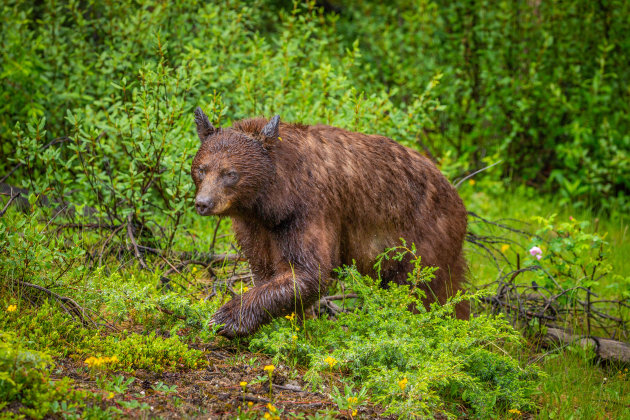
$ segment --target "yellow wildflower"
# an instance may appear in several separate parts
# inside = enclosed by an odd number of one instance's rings
[[[330,367],[331,368],[338,363],[336,359],[332,357],[328,356],[328,357],[324,359],[324,363],[325,361]]]
[[[99,357],[89,356],[84,362],[90,368],[100,367],[108,363],[115,363],[119,361],[120,360],[116,357],[118,356],[106,357]]]
[[[268,403],[267,406],[266,406],[269,411],[269,412],[274,413],[277,411],[277,408],[270,403]]]
[[[109,392],[108,397],[107,395],[107,399],[111,399],[114,398],[115,394],[113,392]]]
[[[347,400],[349,404],[356,404],[358,402],[358,398],[356,397],[348,397]]]
[[[254,403],[250,401],[249,403],[248,401],[248,407],[251,408],[254,404]]]
[[[242,381],[241,380],[240,385],[243,390],[243,392],[246,392],[246,390],[248,383],[246,381]]]
[[[356,416],[357,415],[357,411],[355,408],[352,412],[352,416]]]
[[[248,291],[250,289],[246,286],[243,286],[242,288],[242,292],[244,293]]]
[[[271,419],[271,417],[270,413],[266,412],[263,416],[265,419]]]
[[[191,273],[196,273],[198,271],[197,267],[193,267],[191,271],[193,272]]]
[[[476,182],[474,179],[470,179],[469,182],[470,185],[473,186],[477,183]]]
[[[508,413],[519,415],[522,414],[520,413],[522,412],[517,409],[512,409],[508,410]]]
[[[398,382],[400,389],[404,391],[405,387],[406,388],[408,381],[408,380],[406,377],[404,378]]]
[[[289,315],[285,316],[285,318],[291,321],[294,319],[295,315],[294,311],[293,313],[290,314],[292,315]]]
[[[278,140],[282,141],[282,138],[280,137],[278,137]]]
[[[264,368],[265,371],[270,375],[272,374],[275,368],[273,365],[266,365]]]
[[[17,306],[15,305],[9,305],[7,308],[7,312],[15,312],[17,310]]]
[[[297,335],[293,335],[292,338],[294,341],[297,340],[298,336],[297,338]]]
[[[505,244],[501,246],[501,252],[504,253],[510,248],[510,246],[506,244]]]

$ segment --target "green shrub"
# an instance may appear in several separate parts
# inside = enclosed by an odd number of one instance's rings
[[[372,401],[382,403],[389,413],[405,417],[429,417],[440,411],[450,416],[458,414],[458,408],[450,405],[461,398],[480,418],[504,413],[509,409],[530,409],[534,407],[532,396],[535,392],[540,372],[535,366],[523,366],[502,347],[518,350],[522,344],[522,338],[502,317],[478,316],[465,321],[454,318],[454,305],[465,297],[458,295],[442,306],[436,304],[427,312],[414,292],[414,282],[409,286],[399,286],[391,283],[387,289],[380,287],[380,282],[361,275],[353,268],[347,268],[339,272],[341,279],[359,295],[360,307],[347,313],[341,313],[336,320],[322,319],[305,320],[303,329],[297,332],[294,322],[275,321],[271,326],[267,326],[251,340],[250,349],[266,351],[279,359],[295,360],[310,367],[306,375],[315,385],[323,382],[322,373],[332,370],[347,374],[355,388],[365,387],[372,393]],[[420,266],[420,259],[414,255],[415,269],[410,277],[420,282],[431,281],[434,269]],[[406,309],[411,306],[417,307],[419,315]],[[394,257],[408,251],[405,247],[402,252],[395,250]]]
[[[142,369],[159,372],[170,369],[190,369],[200,366],[205,363],[200,350],[191,349],[176,336],[167,338],[162,338],[152,333],[148,335],[132,334],[125,337],[109,336],[104,339],[102,346],[103,351],[117,356],[118,360],[112,368],[127,370]]]
[[[71,378],[65,378],[57,381],[50,378],[50,374],[53,363],[51,358],[48,354],[34,350],[28,350],[21,347],[14,334],[0,332],[0,410],[6,409],[9,403],[16,401],[20,403],[19,412],[31,418],[39,419],[51,414],[66,414],[75,412],[85,405],[85,399],[92,395],[88,392],[73,389]]]
[[[394,103],[406,103],[409,95],[419,91],[437,71],[443,74],[442,83],[435,92],[445,108],[435,119],[435,125],[425,127],[422,139],[438,156],[449,150],[475,167],[485,166],[484,158],[497,155],[505,178],[537,184],[557,193],[565,205],[627,209],[630,189],[630,135],[630,92],[627,88],[630,76],[630,41],[625,34],[630,30],[630,23],[626,17],[630,11],[630,4],[622,0],[599,2],[581,0],[568,3],[548,2],[514,2],[425,0],[421,1],[398,0],[394,2],[362,2],[343,7],[337,26],[347,46],[358,39],[364,62],[358,80],[380,81],[395,91]]]

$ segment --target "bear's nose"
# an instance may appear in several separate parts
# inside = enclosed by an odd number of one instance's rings
[[[212,199],[205,197],[207,198],[197,198],[195,204],[198,214],[203,215],[207,215],[211,212],[215,205],[214,201]]]

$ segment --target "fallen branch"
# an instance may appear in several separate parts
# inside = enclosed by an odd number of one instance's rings
[[[55,299],[66,313],[79,320],[83,326],[87,326],[91,325],[95,327],[97,326],[95,322],[86,315],[86,310],[83,308],[72,299],[68,297],[60,295],[44,287],[34,284],[19,280],[17,280],[18,285],[34,289],[47,295]]]
[[[181,320],[185,320],[188,318],[177,314],[170,310],[165,308],[158,305],[156,305],[156,309],[168,315],[172,316]]]
[[[630,345],[626,343],[619,341],[605,338],[590,336],[573,335],[562,329],[554,328],[548,328],[544,338],[547,344],[577,345],[585,349],[593,348],[597,356],[603,361],[630,364]]]

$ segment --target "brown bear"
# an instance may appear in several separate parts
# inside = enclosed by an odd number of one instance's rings
[[[247,119],[235,122],[230,128],[214,128],[201,108],[195,110],[195,121],[201,145],[193,161],[191,172],[196,188],[196,210],[201,215],[223,215],[231,218],[238,243],[249,261],[254,278],[254,287],[221,307],[212,319],[214,323],[223,325],[221,333],[228,337],[247,336],[272,319],[292,312],[301,313],[326,293],[326,283],[335,267],[355,263],[361,273],[373,275],[375,258],[387,248],[400,244],[400,238],[415,244],[424,264],[438,267],[435,279],[426,286],[426,305],[436,298],[442,302],[460,288],[465,269],[462,248],[467,226],[467,214],[461,199],[454,188],[430,160],[386,137],[352,132],[331,126],[281,123],[280,117]],[[411,267],[409,261],[390,261],[383,263],[381,274],[384,286],[389,282],[405,283]],[[468,307],[461,304],[455,309],[459,318],[468,318]]]

